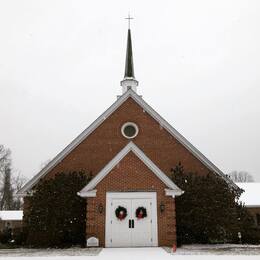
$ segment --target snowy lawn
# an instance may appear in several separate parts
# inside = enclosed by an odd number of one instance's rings
[[[176,260],[191,260],[195,259],[202,260],[209,260],[209,254],[213,254],[210,257],[211,260],[227,260],[225,259],[234,260],[238,259],[241,260],[246,259],[255,260],[260,260],[260,246],[245,248],[247,247],[228,246],[228,248],[223,246],[212,247],[196,245],[197,246],[187,246],[178,249],[178,251],[174,254],[167,253],[165,249],[161,248],[108,248],[102,249],[100,253],[93,251],[91,256],[89,249],[80,249],[80,248],[57,250],[52,249],[48,250],[28,249],[0,250],[0,259],[17,260],[53,260],[83,260],[87,259],[108,260],[108,259],[115,260],[154,260],[161,259],[165,260],[169,259]],[[243,255],[243,253],[252,254],[254,255]],[[215,255],[220,254],[222,255]]]
[[[11,256],[18,257],[24,257],[24,256],[31,260],[33,259],[29,257],[38,257],[38,256],[42,257],[47,256],[45,257],[60,256],[95,256],[99,254],[102,250],[102,248],[78,248],[58,249],[33,249],[21,248],[18,248],[14,249],[1,249],[0,252],[0,258],[3,257],[13,257]]]
[[[176,253],[172,253],[171,248],[167,248],[167,247],[164,248],[166,252],[176,255],[258,255],[260,258],[260,245],[248,245],[226,244],[220,244],[218,245],[186,245],[179,248],[178,248]]]

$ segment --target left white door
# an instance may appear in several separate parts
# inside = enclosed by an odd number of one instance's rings
[[[111,228],[110,233],[111,231],[111,235],[107,242],[109,243],[112,248],[112,246],[121,247],[129,247],[130,244],[131,246],[131,233],[129,229],[129,221],[131,218],[131,199],[111,199],[109,203],[111,204],[106,206],[111,209],[110,210],[109,225]],[[114,213],[118,206],[121,206],[127,209],[127,215],[125,219],[119,220]]]

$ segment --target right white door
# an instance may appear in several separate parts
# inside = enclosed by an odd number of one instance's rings
[[[153,230],[152,207],[152,199],[132,199],[132,218],[133,226],[131,230],[132,232],[131,238],[133,247],[148,247],[153,245],[152,228]],[[143,209],[141,208],[145,208],[146,213],[146,217],[142,218],[138,217],[138,213]]]

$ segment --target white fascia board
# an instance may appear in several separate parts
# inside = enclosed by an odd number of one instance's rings
[[[28,196],[30,196],[30,194],[26,193],[21,193],[20,191],[18,192],[14,195],[14,196],[18,198],[22,198]]]
[[[174,184],[154,163],[131,141],[99,172],[79,193],[82,194],[87,192],[91,190],[96,187],[96,186],[119,162],[131,151],[153,172],[166,186],[172,190],[176,190],[176,192],[182,192],[177,185]]]
[[[179,190],[174,189],[176,190],[173,189],[165,189],[165,195],[168,196],[172,196],[174,198],[177,196],[181,196],[184,192],[185,191]]]
[[[230,185],[236,189],[239,187],[231,180],[219,169],[210,161],[197,149],[164,119],[138,95],[131,89],[130,89],[122,95],[102,114],[86,129],[77,137],[48,164],[36,175],[28,182],[27,182],[17,194],[21,196],[29,190],[43,177],[50,171],[60,162],[92,132],[108,117],[123,103],[130,97],[132,98],[149,114],[163,127],[174,137],[187,149],[198,159],[206,166],[214,172],[226,180]]]
[[[83,198],[92,197],[96,197],[96,194],[97,190],[89,190],[91,191],[83,192],[78,192],[77,195]]]
[[[16,192],[14,196],[18,198],[29,197],[30,197],[34,194],[35,190],[27,190],[29,191],[25,191],[24,193],[19,192],[21,191]]]

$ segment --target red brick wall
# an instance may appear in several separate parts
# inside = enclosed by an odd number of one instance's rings
[[[48,174],[49,177],[54,176],[57,172],[66,171],[82,170],[91,171],[95,175],[130,141],[121,135],[121,127],[125,122],[130,121],[135,122],[139,128],[139,133],[132,141],[166,174],[170,175],[170,169],[175,166],[181,161],[186,171],[198,172],[198,174],[206,174],[210,171],[183,146],[164,129],[160,127],[159,123],[152,118],[148,113],[144,112],[142,108],[131,98],[129,98],[93,132],[52,170]]]
[[[94,198],[87,198],[87,228],[86,232],[88,237],[94,236],[99,238],[101,246],[105,246],[105,211],[102,214],[98,212],[98,207],[101,203],[105,210],[106,201],[106,192],[111,191],[116,192],[139,191],[153,191],[157,193],[158,235],[158,240],[159,246],[172,246],[172,244],[176,242],[176,232],[175,205],[174,198],[165,195],[165,188],[167,188],[149,168],[137,157],[131,152],[122,160],[97,186],[97,196]],[[162,214],[159,209],[162,202],[165,206],[165,210]]]

